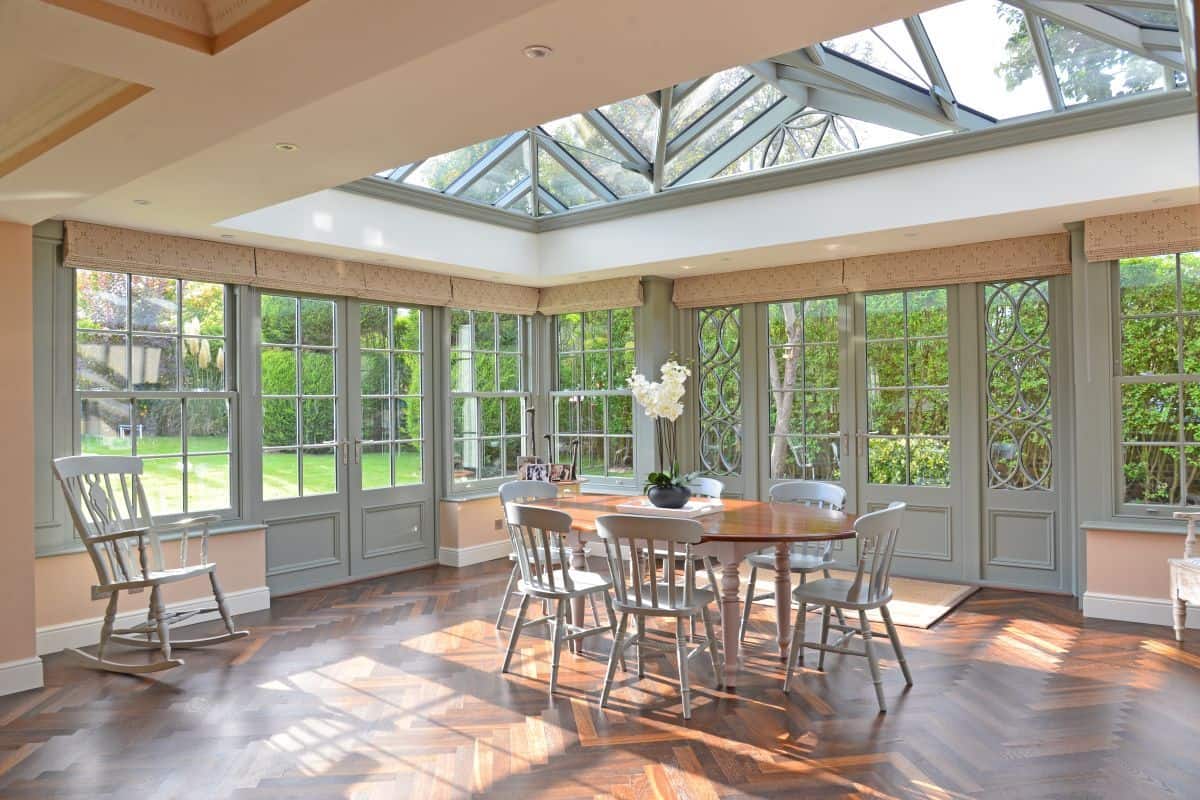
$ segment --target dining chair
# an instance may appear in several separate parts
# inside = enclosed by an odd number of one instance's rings
[[[156,672],[185,664],[172,656],[172,648],[198,648],[247,637],[250,632],[236,629],[216,575],[216,564],[208,560],[209,525],[220,518],[213,514],[160,523],[151,516],[142,480],[144,465],[141,458],[130,456],[78,456],[55,458],[52,468],[64,492],[74,525],[97,573],[97,582],[91,589],[91,599],[108,598],[95,657],[76,648],[65,651],[88,667],[119,673],[136,674]],[[163,586],[203,576],[209,579],[214,606],[167,611],[163,599]],[[218,613],[227,632],[209,637],[171,640],[171,629],[195,615]],[[119,593],[136,594],[150,589],[146,621],[127,628],[114,629]],[[160,650],[161,660],[147,663],[118,662],[106,657],[110,642],[145,650]],[[162,536],[178,536],[179,556],[175,566],[169,566],[163,551]],[[199,531],[199,563],[190,563],[189,543],[195,531]]]
[[[1187,529],[1182,558],[1168,560],[1170,578],[1171,598],[1173,606],[1173,624],[1176,641],[1182,642],[1186,624],[1187,604],[1200,605],[1200,560],[1195,551],[1197,529],[1200,524],[1200,512],[1174,512],[1174,518],[1187,521]]]
[[[615,603],[619,618],[601,696],[601,707],[607,707],[617,664],[631,645],[636,647],[639,678],[644,677],[643,647],[668,652],[673,648],[677,659],[684,719],[691,718],[689,661],[707,648],[719,689],[722,675],[722,661],[708,608],[716,599],[715,591],[695,588],[694,573],[696,560],[691,549],[702,540],[703,528],[696,520],[625,515],[605,515],[597,518],[596,524],[613,580]],[[674,648],[647,635],[646,619],[663,617],[675,619]],[[702,617],[706,635],[702,641],[690,642],[685,633],[685,621]],[[635,617],[637,632],[626,636],[630,616]],[[681,563],[684,573],[680,581],[675,574]]]
[[[610,594],[611,582],[597,573],[573,570],[567,566],[565,538],[571,532],[572,518],[564,512],[509,503],[506,508],[509,532],[521,577],[516,588],[523,595],[504,658],[501,671],[507,673],[519,638],[524,629],[537,624],[550,624],[553,642],[551,675],[549,685],[550,695],[555,693],[562,644],[600,633],[615,633],[616,619]],[[598,594],[603,595],[610,623],[586,629],[567,620],[570,602],[582,596],[593,597]],[[554,603],[554,612],[532,620],[524,619],[532,599],[540,599]]]
[[[798,604],[783,691],[789,691],[795,665],[803,659],[803,649],[809,647],[820,651],[818,669],[823,671],[825,652],[867,657],[880,711],[886,712],[880,670],[874,647],[871,625],[867,617],[868,610],[879,609],[907,686],[912,686],[913,682],[888,605],[893,596],[890,587],[890,576],[895,549],[901,530],[906,503],[894,502],[886,508],[858,517],[854,526],[859,542],[859,558],[854,580],[824,578],[796,587],[792,594]],[[803,640],[809,603],[822,607],[821,641],[816,643]],[[831,628],[863,639],[864,651],[857,651],[845,646],[827,644]],[[857,611],[859,627],[830,623],[830,609]]]
[[[509,503],[533,502],[539,500],[557,498],[558,488],[546,481],[528,480],[513,480],[499,486],[499,497],[504,510],[506,526],[512,522],[507,519],[507,508]],[[495,624],[497,630],[501,629],[513,595],[517,593],[517,584],[521,577],[520,568],[517,562],[517,556],[515,550],[509,553],[509,559],[513,564]],[[556,552],[551,555],[557,559]]]
[[[769,498],[771,502],[789,502],[814,507],[842,511],[845,505],[846,491],[843,487],[825,482],[805,480],[794,480],[773,485],[770,489]],[[800,576],[801,585],[805,584],[810,573],[820,571],[826,579],[831,577],[829,567],[833,562],[833,541],[794,543],[790,546],[789,559],[789,572]],[[754,601],[774,596],[773,592],[754,595],[759,567],[771,570],[775,569],[775,548],[771,547],[752,554],[746,559],[751,568],[747,587],[739,636],[739,641],[744,641]],[[844,613],[838,608],[837,615],[840,624],[845,625]]]

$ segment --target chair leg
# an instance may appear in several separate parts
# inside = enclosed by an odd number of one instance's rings
[[[513,569],[511,573],[504,593],[502,597],[500,609],[496,619],[495,628],[498,630],[502,629],[502,624],[508,608],[512,594],[515,592],[519,578],[519,565],[514,563]]]
[[[687,643],[685,637],[685,622],[680,616],[676,621],[676,646],[683,715],[684,720],[691,719],[690,688],[688,670],[688,660]]]
[[[636,645],[637,669],[639,679],[645,677],[642,641],[645,636],[646,625],[645,624],[645,617],[640,616],[636,617],[637,635]]]
[[[116,614],[118,599],[118,591],[113,591],[110,595],[107,605],[96,656],[98,660],[103,660],[106,647],[113,628]]]
[[[828,646],[828,636],[831,612],[829,606],[824,606],[822,612],[821,644],[823,648]],[[824,671],[824,662],[826,654],[825,648],[819,651],[818,664],[818,671]],[[839,617],[841,613],[839,608]]]
[[[618,623],[611,595],[606,591],[603,594],[609,623],[609,626],[613,633],[615,646],[617,642],[617,635]],[[627,672],[623,647],[618,653],[619,664],[623,672]]]
[[[611,690],[618,658],[623,658],[624,642],[624,636],[627,627],[629,612],[622,612],[615,631],[613,649],[610,655],[606,671],[606,675],[602,689],[600,701],[601,708],[606,707]]]
[[[597,627],[602,625],[594,593],[588,595],[589,602],[595,623]],[[580,620],[579,624],[583,628],[584,621]]]
[[[171,650],[169,630],[169,625],[166,617],[164,604],[161,595],[161,586],[154,586],[151,590],[150,603],[155,619],[161,651],[165,660],[171,660]]]
[[[532,598],[528,595],[523,595],[518,613],[513,625],[508,645],[502,665],[501,672],[507,674],[511,660],[524,623],[524,618]]]
[[[904,654],[899,637],[888,608],[885,603],[880,610],[893,648],[898,660],[907,685],[912,687],[913,681]]]
[[[227,608],[224,595],[220,587],[216,573],[214,571],[209,573],[210,581],[213,593],[218,609],[228,633],[233,634],[235,630],[234,622]]]
[[[739,635],[739,642],[744,642],[755,595],[754,595],[757,573],[757,568],[752,566],[747,586]]]
[[[842,608],[835,608],[834,611],[840,625],[846,626],[846,622]],[[831,578],[830,570],[827,568],[823,570],[823,576],[827,579]]]
[[[1183,642],[1183,634],[1186,626],[1187,606],[1186,601],[1176,596],[1173,601],[1173,623],[1175,638],[1177,642]]]
[[[793,627],[792,636],[783,688],[784,693],[790,692],[790,686],[798,656],[803,645],[804,637],[802,626],[806,615],[806,603],[800,603],[797,609],[795,623]]]
[[[869,664],[880,712],[883,713],[887,711],[883,691],[880,670],[872,639],[873,635],[865,610],[859,610],[860,628],[864,641],[865,651]]]
[[[559,669],[559,663],[565,629],[566,607],[570,602],[565,599],[558,599],[556,606],[556,612],[554,624],[551,673],[549,689],[551,695],[555,694]]]
[[[715,679],[716,689],[723,689],[723,659],[719,651],[711,616],[707,604],[701,608],[701,614],[705,629]]]

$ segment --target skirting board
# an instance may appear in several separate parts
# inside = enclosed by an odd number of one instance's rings
[[[1082,609],[1084,617],[1089,617],[1172,627],[1173,623],[1173,611],[1171,601],[1161,598],[1152,598],[1088,592],[1083,595]],[[1200,607],[1189,606],[1187,624],[1188,629],[1200,629]]]
[[[498,541],[462,548],[439,547],[438,557],[440,564],[453,567],[464,567],[508,557],[512,550],[511,542],[507,538]]]
[[[11,661],[0,664],[0,695],[6,695],[31,689],[43,687],[43,672],[41,658],[35,657]]]
[[[98,642],[103,621],[102,617],[87,619],[39,628],[37,632],[37,647],[39,655],[55,653],[68,648],[86,647]],[[270,608],[270,590],[265,586],[225,593],[227,606],[232,616]],[[205,607],[213,603],[212,597],[208,597],[174,603],[167,606],[167,611],[180,611]],[[145,620],[145,610],[121,613],[116,616],[116,627],[127,627]],[[203,622],[218,619],[218,615],[214,612],[189,618],[188,624]]]

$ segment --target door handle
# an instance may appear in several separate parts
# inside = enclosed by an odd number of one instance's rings
[[[357,464],[361,463],[362,451],[362,440],[357,438],[356,437],[354,444],[354,463]]]
[[[343,465],[349,465],[349,443],[350,442],[346,441],[341,442],[342,456],[342,461]]]

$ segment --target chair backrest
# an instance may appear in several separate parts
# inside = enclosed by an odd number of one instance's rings
[[[546,481],[526,480],[514,480],[502,484],[499,488],[499,495],[501,503],[507,513],[508,504],[529,502],[546,499],[553,499],[558,496],[558,488]]]
[[[859,541],[859,559],[854,580],[846,598],[856,602],[876,602],[890,590],[890,576],[895,549],[901,530],[906,503],[893,501],[887,508],[866,514],[857,519],[854,526]]]
[[[143,463],[140,458],[125,456],[71,456],[54,459],[53,470],[63,489],[76,530],[88,553],[97,572],[98,582],[102,586],[143,578],[147,569],[161,569],[163,561],[158,536],[149,530],[147,537],[154,563],[143,565],[140,560],[135,537],[109,541],[97,541],[96,537],[128,530],[152,528],[153,522],[142,483]]]
[[[844,511],[847,490],[835,484],[809,480],[794,480],[776,484],[770,487],[769,498],[771,502],[787,502],[839,511]],[[792,545],[793,552],[818,556],[823,560],[831,560],[833,543],[828,542],[798,543]]]
[[[562,511],[525,506],[515,502],[506,503],[506,516],[510,538],[523,581],[530,587],[549,592],[571,592],[574,588],[569,572],[565,567],[569,561],[566,550],[565,536],[571,531],[572,518]],[[555,568],[560,565],[565,566],[562,570],[556,573]]]
[[[693,602],[694,568],[692,546],[700,542],[703,535],[703,527],[696,520],[613,514],[596,518],[597,531],[603,544],[618,606],[672,610],[688,608]],[[683,581],[675,578],[681,564]]]
[[[1200,512],[1174,512],[1173,518],[1187,521],[1187,533],[1184,545],[1184,558],[1192,558],[1195,552],[1195,546],[1197,533],[1200,526]]]
[[[687,485],[693,495],[707,497],[716,499],[720,499],[724,490],[725,486],[720,480],[709,477],[694,477]]]

